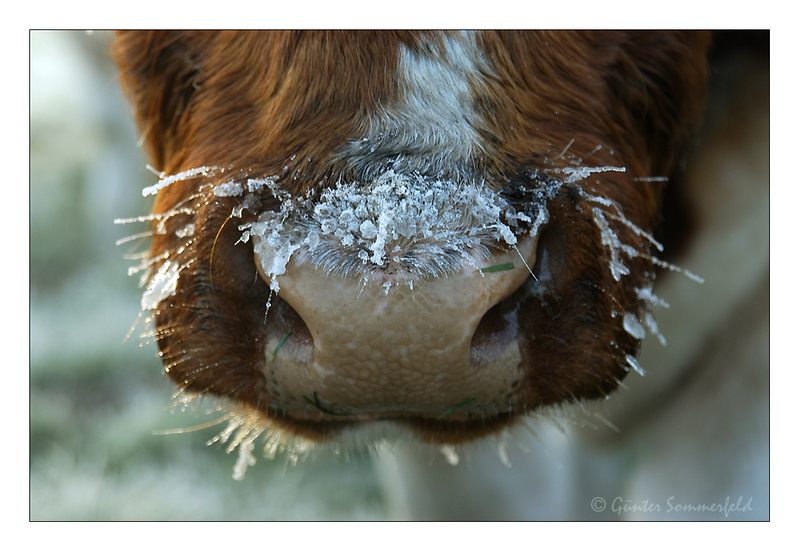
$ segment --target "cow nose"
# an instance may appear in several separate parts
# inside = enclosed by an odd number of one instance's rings
[[[485,338],[475,340],[476,331],[487,312],[515,292],[530,276],[529,267],[535,264],[536,240],[525,237],[516,247],[494,255],[480,268],[470,265],[446,276],[409,281],[401,274],[387,274],[377,269],[365,277],[348,278],[332,274],[302,257],[292,259],[279,279],[279,297],[293,309],[308,329],[302,332],[276,328],[265,349],[265,375],[274,405],[294,418],[315,420],[338,416],[359,420],[400,417],[459,417],[470,411],[505,409],[510,388],[521,378],[520,353],[515,337],[487,347]],[[263,279],[267,280],[256,252],[256,263]],[[300,332],[312,339],[299,339]]]

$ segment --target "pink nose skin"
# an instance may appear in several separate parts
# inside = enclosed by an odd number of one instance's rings
[[[488,310],[511,295],[531,276],[527,267],[535,262],[536,240],[526,237],[513,249],[494,257],[484,265],[502,269],[492,271],[466,267],[460,272],[446,277],[416,280],[411,288],[400,278],[386,293],[383,273],[373,273],[369,281],[332,276],[308,263],[300,265],[293,259],[279,278],[280,296],[304,320],[313,340],[313,346],[285,342],[293,338],[274,334],[266,345],[266,373],[271,395],[280,401],[279,408],[297,419],[319,420],[334,417],[357,420],[414,416],[423,417],[459,416],[461,410],[504,411],[511,385],[521,378],[520,353],[516,338],[476,352],[473,340],[476,329]]]

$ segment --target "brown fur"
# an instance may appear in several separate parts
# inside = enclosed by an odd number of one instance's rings
[[[296,193],[346,175],[348,169],[331,154],[363,130],[364,114],[402,94],[394,78],[399,43],[416,49],[435,42],[436,34],[404,32],[128,32],[119,34],[114,51],[124,87],[131,99],[152,162],[168,174],[203,165],[219,165],[256,175],[280,174],[287,168]],[[474,162],[498,187],[510,186],[529,170],[563,166],[580,157],[586,165],[625,165],[629,172],[597,175],[585,186],[619,202],[630,221],[653,231],[659,224],[663,184],[633,182],[636,176],[673,176],[703,108],[708,34],[700,32],[481,32],[478,42],[496,73],[473,85],[476,107],[486,124],[478,130],[486,150]],[[471,423],[407,420],[433,441],[452,441],[475,437],[509,423],[519,413],[550,404],[608,395],[625,375],[624,354],[635,354],[638,344],[609,313],[636,309],[635,286],[641,286],[653,268],[641,259],[629,262],[633,275],[615,283],[607,269],[606,254],[588,210],[580,208],[574,195],[565,190],[551,205],[551,221],[541,237],[553,263],[548,295],[542,300],[522,297],[520,325],[528,337],[520,346],[528,377],[508,392],[518,410]],[[257,274],[250,246],[233,246],[239,236],[235,224],[225,224],[234,202],[215,197],[197,199],[196,236],[181,254],[172,232],[192,217],[174,217],[167,233],[154,238],[153,255],[168,251],[193,265],[182,273],[176,295],[162,302],[156,314],[160,347],[168,373],[182,389],[234,399],[299,432],[319,437],[342,426],[342,422],[302,423],[283,417],[264,393],[263,349],[268,329],[262,322],[268,290]],[[159,193],[154,211],[167,211],[197,190],[197,180],[172,185]],[[291,309],[277,297],[270,317],[293,323]],[[625,240],[639,244],[642,240],[627,232]]]

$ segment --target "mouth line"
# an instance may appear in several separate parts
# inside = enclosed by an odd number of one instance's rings
[[[302,436],[321,441],[335,439],[345,432],[362,427],[366,429],[371,424],[393,423],[411,430],[424,440],[440,444],[459,443],[471,440],[482,435],[494,433],[499,429],[510,425],[523,411],[504,411],[478,417],[461,419],[450,419],[413,415],[396,415],[374,416],[363,419],[333,419],[329,418],[311,419],[299,418],[283,412],[271,412],[270,419],[281,426]]]

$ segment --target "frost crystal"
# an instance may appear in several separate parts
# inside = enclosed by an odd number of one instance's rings
[[[636,358],[629,354],[625,356],[628,367],[632,369],[641,376],[645,376],[645,372],[636,359]]]
[[[625,313],[623,317],[623,327],[628,334],[639,340],[644,339],[646,335],[645,330],[635,315],[631,313]]]
[[[644,322],[651,334],[655,336],[659,341],[662,346],[666,346],[667,342],[665,336],[659,332],[658,326],[654,317],[651,312],[645,312],[644,317]]]
[[[220,197],[225,197],[238,196],[242,194],[243,190],[242,186],[239,182],[230,181],[225,183],[215,186],[213,190],[215,196]]]
[[[240,229],[252,237],[262,270],[270,279],[270,288],[279,291],[277,277],[284,273],[289,260],[297,254],[301,260],[312,262],[330,273],[345,275],[379,269],[389,272],[401,271],[421,277],[442,276],[460,269],[466,264],[478,267],[489,256],[491,249],[514,246],[522,224],[533,220],[526,214],[516,212],[502,195],[482,182],[458,183],[448,180],[434,180],[414,174],[407,175],[388,170],[370,183],[340,183],[315,195],[312,191],[304,197],[292,197],[271,179],[265,186],[280,203],[279,209],[262,211],[255,222],[241,225]],[[543,218],[539,210],[536,217]]]
[[[192,223],[190,223],[175,231],[175,235],[180,238],[188,237],[193,235],[195,231],[195,225]]]
[[[167,260],[150,279],[144,292],[141,299],[141,306],[143,310],[151,309],[155,309],[159,303],[168,297],[174,295],[177,287],[179,272],[178,262]]]
[[[566,184],[572,184],[584,180],[593,174],[608,172],[626,172],[626,167],[608,166],[592,167],[582,166],[577,167],[566,167],[554,170],[554,172],[561,173],[567,175],[563,182]]]
[[[636,290],[638,298],[650,308],[654,308],[658,307],[669,308],[670,304],[661,298],[655,295],[653,291],[652,285],[644,288],[637,288]]]
[[[537,170],[528,174],[530,181],[513,189],[507,184],[501,193],[483,181],[463,182],[387,170],[370,181],[337,183],[327,188],[314,187],[303,196],[294,196],[279,184],[280,176],[234,178],[217,184],[207,182],[200,188],[216,197],[239,197],[241,202],[234,206],[230,216],[241,219],[239,243],[252,240],[254,251],[273,293],[280,291],[278,279],[293,258],[302,263],[309,262],[335,276],[366,275],[372,271],[399,275],[412,290],[415,278],[444,277],[471,265],[478,270],[494,251],[516,247],[519,238],[525,235],[536,236],[550,218],[548,205],[566,186],[578,199],[576,208],[590,217],[599,232],[600,241],[607,252],[608,268],[615,282],[632,273],[627,261],[640,258],[656,266],[679,272],[700,283],[700,277],[651,255],[650,250],[663,251],[661,243],[626,217],[620,205],[581,184],[593,175],[606,172],[626,172],[623,166],[569,166]],[[141,301],[142,309],[155,309],[159,303],[176,292],[180,267],[177,259],[183,247],[133,266],[132,272],[144,271],[145,288]],[[652,313],[655,308],[670,306],[654,294],[651,286],[636,289],[642,312],[622,314],[623,329],[639,341],[649,332],[665,344]],[[160,181],[142,190],[144,196],[153,195],[175,182],[225,173],[223,167],[203,166],[167,176],[159,172]],[[166,234],[166,222],[176,215],[194,215],[193,207],[179,204],[172,211],[128,219],[116,219],[116,223],[153,222],[155,234]],[[173,231],[188,247],[196,227],[191,221]],[[626,357],[627,365],[643,375],[634,357]],[[383,279],[383,289],[386,294],[397,280]],[[248,466],[246,455],[239,460],[243,471]],[[136,239],[149,234],[143,232],[127,239]]]
[[[443,445],[440,447],[440,451],[449,465],[454,466],[459,465],[460,458],[458,453],[455,447],[451,445]]]
[[[172,175],[163,177],[159,182],[142,190],[142,195],[145,197],[156,194],[162,189],[176,182],[190,179],[199,176],[207,176],[218,169],[215,167],[210,167],[204,166],[185,171]]]
[[[238,458],[233,469],[233,480],[240,481],[244,480],[248,467],[256,465],[256,458],[253,453],[254,446],[253,442],[244,442],[238,446]]]
[[[667,342],[665,336],[660,333],[658,326],[652,312],[657,307],[670,308],[670,304],[654,294],[652,286],[636,289],[639,300],[643,303],[646,310],[644,316],[644,323],[650,333],[658,339],[662,346],[666,346]]]
[[[610,256],[609,265],[614,280],[619,281],[621,277],[630,273],[629,269],[622,261],[620,254],[623,251],[627,251],[619,239],[617,235],[611,228],[607,220],[602,211],[598,208],[593,208],[592,211],[593,218],[600,231],[601,242],[609,251]]]

